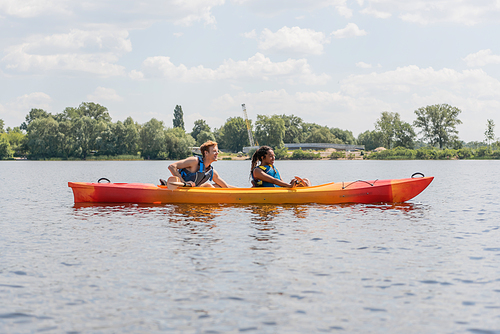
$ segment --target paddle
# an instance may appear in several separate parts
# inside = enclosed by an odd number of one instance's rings
[[[309,182],[297,176],[295,176],[296,182],[297,182],[297,186],[307,187],[310,186]]]
[[[180,180],[178,177],[172,176],[167,179],[167,188],[170,190],[174,190],[178,188],[179,187],[191,187],[191,185],[183,182],[180,182]]]

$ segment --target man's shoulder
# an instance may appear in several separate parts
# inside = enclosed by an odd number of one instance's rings
[[[189,167],[189,168],[198,166],[198,161],[197,157],[193,156],[191,157],[189,157],[183,160],[178,161],[177,163],[181,163],[182,168],[186,168]]]

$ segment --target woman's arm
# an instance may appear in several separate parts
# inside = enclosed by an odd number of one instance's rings
[[[255,179],[267,182],[278,185],[278,186],[283,187],[292,188],[295,184],[295,179],[293,180],[289,183],[287,183],[279,179],[273,177],[264,172],[263,170],[259,168],[255,168],[253,172],[253,175]]]

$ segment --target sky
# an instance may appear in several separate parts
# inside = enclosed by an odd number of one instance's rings
[[[0,0],[0,117],[7,127],[19,126],[32,108],[40,108],[55,114],[84,102],[95,102],[107,107],[113,121],[123,121],[129,116],[142,125],[154,117],[171,127],[175,105],[182,105],[186,130],[191,131],[195,120],[204,119],[212,128],[219,127],[230,117],[243,117],[241,104],[245,103],[249,118],[255,122],[257,115],[287,114],[301,117],[305,121],[352,131],[355,137],[367,130],[374,130],[376,121],[384,111],[399,113],[403,121],[411,123],[416,119],[414,110],[430,105],[446,103],[460,109],[459,138],[467,142],[484,140],[488,118],[500,124],[500,0],[140,0]]]

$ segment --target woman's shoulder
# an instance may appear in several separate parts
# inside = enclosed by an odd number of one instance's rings
[[[267,165],[259,165],[255,167],[254,167],[253,171],[257,170],[261,170],[265,172],[269,169],[269,166]]]

